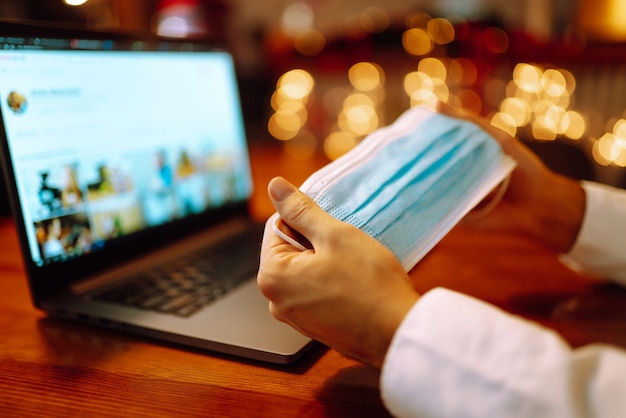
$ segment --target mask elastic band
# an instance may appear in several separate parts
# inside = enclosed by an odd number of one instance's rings
[[[303,251],[307,250],[307,248],[297,241],[283,232],[278,228],[277,223],[280,218],[280,217],[277,213],[274,217],[272,225],[273,229],[274,232],[280,237],[288,243],[295,247],[301,251]]]
[[[497,205],[501,201],[507,190],[510,183],[510,174],[501,182],[498,188],[494,197],[488,201],[488,203],[481,208],[477,210],[469,212],[465,217],[470,220],[475,220],[480,219],[488,215]]]

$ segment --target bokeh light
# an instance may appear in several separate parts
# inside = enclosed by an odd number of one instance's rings
[[[509,46],[509,38],[506,32],[500,28],[494,27],[490,27],[485,29],[483,33],[483,42],[487,50],[493,53],[503,53],[507,51]]]
[[[564,126],[561,127],[562,132],[563,130],[564,135],[571,139],[576,140],[580,139],[584,135],[586,127],[585,119],[583,117],[578,111],[568,110],[563,120]]]
[[[382,85],[382,72],[379,66],[368,62],[360,62],[351,67],[348,72],[348,77],[350,82],[357,90],[364,91],[370,91]]]
[[[428,21],[426,28],[428,34],[434,43],[438,44],[443,45],[447,44],[451,42],[455,39],[455,31],[453,26],[451,22],[445,19],[441,18],[435,18]]]
[[[332,160],[334,160],[340,157],[355,147],[358,143],[357,138],[343,131],[338,131],[330,134],[324,141],[323,147],[325,155]]]
[[[308,119],[308,111],[305,105],[314,87],[314,80],[310,73],[301,69],[294,69],[285,73],[278,79],[275,92],[273,94],[270,103],[274,112],[270,117],[268,123],[268,132],[275,138],[279,140],[285,141],[293,139],[305,125]]]
[[[429,57],[421,60],[418,65],[418,71],[424,73],[430,77],[436,79],[440,80],[445,81],[447,77],[447,71],[446,67],[442,61],[436,58]]]
[[[539,66],[527,63],[518,63],[513,70],[513,78],[505,88],[506,96],[499,105],[499,113],[509,115],[509,117],[498,115],[492,118],[492,122],[508,132],[530,124],[532,139],[546,141],[554,140],[561,135],[573,140],[581,139],[586,130],[586,123],[583,117],[578,112],[568,109],[575,86],[575,80],[569,71],[558,69],[544,69]]]
[[[513,72],[513,80],[517,86],[525,92],[536,93],[541,90],[542,70],[540,67],[530,64],[522,63],[515,66]]]
[[[309,67],[315,76],[303,69],[292,69],[282,74],[271,97],[272,112],[266,125],[271,135],[282,142],[286,153],[297,159],[305,159],[319,151],[332,160],[348,152],[371,132],[388,123],[404,110],[402,106],[433,106],[440,101],[487,117],[491,124],[512,135],[531,141],[569,140],[590,151],[595,161],[602,165],[626,166],[626,119],[606,121],[598,111],[587,110],[584,115],[573,109],[577,80],[572,72],[546,63],[511,62],[508,55],[516,38],[496,26],[476,28],[460,17],[437,18],[419,11],[406,16],[400,45],[405,53],[402,63],[380,58],[376,51],[370,51],[366,37],[390,29],[392,18],[382,7],[370,7],[345,19],[341,37],[364,47],[353,54],[336,55],[333,33],[323,32],[324,26],[316,20],[310,3],[296,0],[287,7],[281,21],[281,28],[302,60],[312,56],[316,61]],[[469,54],[451,43],[472,41],[472,48],[482,48]],[[588,132],[605,132],[596,139],[588,136]]]
[[[313,10],[310,5],[302,1],[298,1],[287,6],[283,12],[281,18],[281,28],[283,32],[289,36],[295,37],[300,32],[306,29],[312,29],[314,20],[314,15]]]
[[[302,122],[297,113],[283,110],[279,110],[270,117],[268,124],[268,130],[276,139],[283,140],[289,140],[296,136],[296,135],[302,126]]]
[[[520,127],[525,125],[529,123],[531,115],[531,112],[529,108],[528,103],[518,98],[514,97],[510,97],[503,100],[500,106],[500,110],[501,112],[510,116],[512,124],[516,127]]]
[[[313,88],[314,82],[312,75],[307,71],[300,69],[295,69],[287,72],[280,77],[277,84],[277,87],[281,94],[292,100],[304,100],[309,95]]]
[[[433,49],[433,44],[432,40],[426,31],[420,28],[412,28],[404,31],[402,38],[403,48],[410,54],[416,56],[422,56],[430,53]]]
[[[432,57],[429,57],[421,59],[416,70],[405,75],[403,84],[405,92],[410,97],[410,107],[422,105],[433,107],[437,101],[448,102],[450,95],[450,89],[446,81],[448,77],[448,71],[446,65],[442,60]]]
[[[317,30],[313,29],[306,29],[297,33],[294,37],[294,48],[303,55],[308,56],[313,56],[319,54],[324,48],[326,44],[326,40],[323,34]]]
[[[593,144],[592,154],[596,162],[603,166],[607,166],[612,164],[621,167],[626,167],[626,120],[620,118],[614,125],[612,133],[606,133]]]

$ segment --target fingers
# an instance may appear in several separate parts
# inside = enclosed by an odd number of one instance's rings
[[[476,124],[486,131],[493,135],[496,133],[504,132],[498,129],[493,127],[486,119],[475,113],[470,112],[464,109],[459,109],[452,106],[446,103],[442,102],[437,102],[437,110],[438,112],[454,118],[467,120]]]
[[[457,109],[446,103],[438,102],[437,105],[437,111],[448,116],[469,121],[475,123],[494,137],[501,142],[501,134],[505,134],[504,132],[494,127],[484,118],[474,113],[469,112],[463,109]],[[506,136],[510,136],[507,133]]]
[[[281,230],[290,236],[301,242],[299,235],[301,235],[315,247],[316,243],[321,241],[325,236],[323,232],[335,220],[317,205],[313,200],[282,177],[276,177],[269,182],[268,189],[269,196],[281,219],[284,224],[293,231],[285,230],[285,226],[281,226]]]
[[[438,102],[437,105],[437,111],[448,116],[473,122],[493,137],[501,146],[504,152],[516,158],[520,144],[516,139],[500,129],[493,126],[484,118],[477,114],[466,111],[462,109],[457,109],[446,103]]]
[[[441,101],[437,101],[436,108],[437,112],[449,115],[454,117],[461,118],[467,118],[464,116],[469,116],[469,113],[461,109],[456,108],[447,103]]]

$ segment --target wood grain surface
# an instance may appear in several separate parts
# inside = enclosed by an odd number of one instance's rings
[[[181,416],[190,417],[387,417],[378,393],[378,372],[320,346],[295,365],[276,366],[210,353],[191,350],[133,336],[88,327],[49,317],[32,308],[12,220],[0,217],[0,415],[12,417],[124,416],[143,417]],[[443,286],[465,292],[555,329],[574,345],[596,342],[606,342],[626,347],[626,291],[615,286],[594,283],[564,267],[556,255],[521,237],[483,233],[458,226],[410,273],[416,287],[422,293],[434,287]],[[266,195],[266,184],[274,175],[282,175],[298,185],[325,160],[321,158],[304,162],[291,160],[276,148],[253,148],[253,167],[256,189],[250,212],[262,220],[273,212]]]

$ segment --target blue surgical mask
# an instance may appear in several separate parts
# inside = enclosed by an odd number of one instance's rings
[[[496,141],[475,124],[434,112],[424,107],[417,107],[408,110],[391,125],[373,132],[351,151],[313,174],[300,188],[331,215],[366,232],[392,251],[407,272],[437,244],[465,215],[510,174],[515,165],[512,159],[504,154]]]

